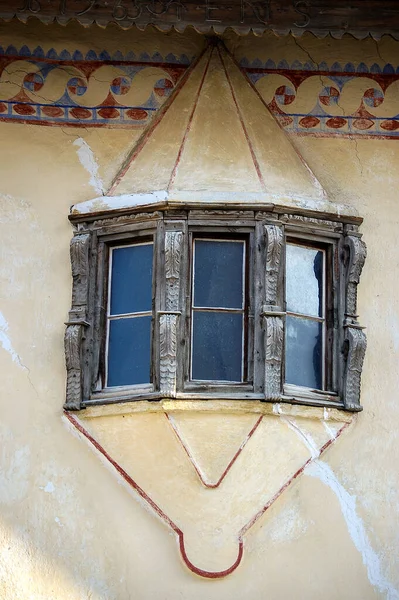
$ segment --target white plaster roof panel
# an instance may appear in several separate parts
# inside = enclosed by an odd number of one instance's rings
[[[185,84],[166,109],[157,125],[151,129],[145,142],[141,141],[132,150],[130,157],[110,191],[110,196],[151,194],[160,190],[165,192],[170,202],[213,202],[297,204],[306,208],[321,209],[327,200],[324,190],[292,144],[291,140],[278,124],[261,98],[224,47],[220,46],[209,48],[194,66]]]

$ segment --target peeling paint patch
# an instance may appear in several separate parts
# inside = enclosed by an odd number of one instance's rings
[[[323,421],[323,425],[326,431],[329,435],[332,438],[330,439],[335,439],[336,435],[336,432],[325,422],[327,421]]]
[[[362,520],[356,512],[356,497],[350,495],[340,483],[329,465],[319,460],[315,460],[303,471],[306,475],[317,478],[330,488],[335,494],[340,504],[341,510],[347,526],[348,531],[355,546],[362,556],[363,563],[366,567],[369,581],[375,587],[382,593],[386,594],[387,600],[399,600],[399,593],[383,575],[379,556],[372,547]]]
[[[12,358],[13,362],[15,362],[19,367],[23,368],[20,357],[14,349],[12,345],[11,341],[7,333],[9,326],[6,320],[0,311],[0,343],[4,350],[10,354]]]
[[[90,178],[89,182],[98,194],[103,195],[104,193],[104,185],[102,180],[98,173],[99,167],[92,150],[85,140],[82,138],[77,138],[73,143],[73,145],[78,147],[77,153],[80,161],[82,165],[89,174]]]
[[[55,486],[54,485],[50,480],[43,489],[44,492],[52,494],[55,490]]]
[[[393,346],[395,353],[399,352],[399,320],[397,316],[395,311],[391,309],[389,313],[389,326],[388,328],[390,332]]]
[[[320,454],[320,450],[318,449],[316,444],[312,437],[307,433],[302,430],[294,420],[291,420],[283,416],[280,416],[281,420],[287,424],[290,429],[294,431],[306,446],[309,449],[312,459],[318,458]],[[333,438],[336,436],[332,436],[332,440]]]
[[[289,506],[279,517],[274,520],[267,532],[268,535],[273,542],[281,544],[288,543],[300,538],[307,530],[307,524],[301,517],[300,511],[297,506]]]
[[[1,463],[0,474],[0,505],[14,506],[26,498],[29,494],[29,477],[31,470],[31,452],[28,445],[21,445],[16,437],[16,433],[12,428],[0,423],[0,459]],[[1,555],[2,541],[0,544],[0,572],[1,570]],[[0,591],[2,591],[0,573]],[[4,519],[0,525],[4,527]],[[0,592],[0,598],[3,597]]]

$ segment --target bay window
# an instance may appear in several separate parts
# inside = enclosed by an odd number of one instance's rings
[[[77,410],[87,405],[125,401],[176,399],[208,399],[285,402],[360,410],[360,376],[365,348],[365,336],[357,320],[356,291],[365,257],[365,247],[358,232],[359,219],[333,217],[319,218],[272,207],[269,211],[183,208],[176,211],[165,206],[155,211],[131,210],[119,215],[71,215],[76,232],[71,244],[73,285],[72,305],[65,338],[67,369],[67,408]]]

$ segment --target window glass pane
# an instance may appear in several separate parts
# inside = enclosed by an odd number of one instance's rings
[[[318,389],[322,389],[322,323],[308,319],[286,316],[286,370],[285,377],[287,383]]]
[[[287,244],[286,249],[286,295],[287,311],[305,314],[315,316],[323,316],[323,257],[324,253],[320,250],[292,244]]]
[[[244,243],[231,241],[210,241],[196,239],[195,244],[194,293],[194,306],[205,307],[243,308],[243,273]]]
[[[111,299],[110,304],[110,314],[112,315],[147,311],[151,311],[152,307],[152,275],[153,253],[153,244],[142,244],[138,245],[130,246],[112,249]]]
[[[107,385],[110,386],[130,385],[150,382],[150,349],[151,327],[151,316],[145,316],[141,317],[117,319],[109,321],[108,367],[108,378]]]
[[[192,378],[196,380],[208,380],[241,382],[242,378],[242,348],[243,314],[194,311],[193,319]]]

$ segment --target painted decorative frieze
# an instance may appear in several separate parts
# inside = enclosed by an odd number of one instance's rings
[[[32,50],[26,45],[19,49],[12,46],[0,49],[0,121],[14,121],[32,124],[95,127],[139,128],[146,126],[173,91],[194,59],[194,56],[142,52],[136,55],[133,51],[126,54],[90,51],[83,54],[78,50],[73,52],[50,49],[46,52],[39,46]],[[399,66],[390,64],[340,63],[289,62],[256,59],[251,61],[244,57],[240,61],[240,65],[275,117],[288,133],[322,136],[352,135],[397,139],[399,135]]]
[[[242,68],[280,124],[289,132],[304,135],[331,136],[341,135],[354,136],[386,137],[395,139],[399,138],[399,66],[388,64],[381,66],[376,63],[369,66],[364,63],[354,64],[349,62],[344,65],[335,62],[329,66],[325,61],[318,64],[310,62],[302,63],[297,60],[290,64],[285,59],[277,63],[271,60],[264,62],[258,59],[250,62],[244,57],[240,62]]]
[[[40,46],[31,51],[26,45],[19,50],[10,45],[7,49],[0,48],[0,121],[18,121],[32,124],[107,127],[142,127],[148,124],[154,115],[170,95],[194,57],[168,55],[164,57],[157,53],[150,55],[144,52],[137,56],[131,51],[126,55],[117,52],[111,56],[105,51],[97,53],[92,50],[83,55],[78,49],[72,54],[65,50],[58,53],[53,49],[45,53]]]

